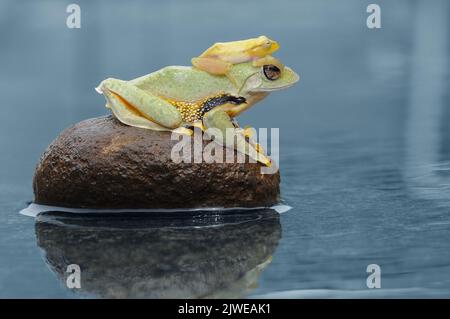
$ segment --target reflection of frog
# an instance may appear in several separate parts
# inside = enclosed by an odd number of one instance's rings
[[[195,212],[160,213],[164,215],[153,215],[113,214],[106,217],[101,214],[84,215],[53,213],[42,214],[37,217],[36,228],[37,245],[45,252],[45,260],[61,281],[65,282],[68,274],[66,270],[70,264],[78,264],[81,269],[81,289],[75,289],[81,296],[113,298],[236,298],[246,296],[256,286],[261,272],[270,262],[281,235],[281,226],[278,213],[269,209],[247,211]]]
[[[279,90],[293,85],[299,78],[297,74],[274,58],[267,55],[257,60],[234,64],[230,65],[227,76],[217,75],[202,71],[195,67],[175,66],[170,66],[130,81],[124,81],[110,78],[103,81],[97,89],[107,99],[107,105],[118,119],[127,125],[156,130],[173,130],[177,129],[181,132],[187,131],[179,128],[185,126],[199,126],[205,129],[212,128],[219,129],[225,139],[227,129],[235,129],[232,119],[265,97],[271,91]],[[237,133],[236,142],[233,146],[239,151],[264,164],[269,165],[271,161],[260,152],[254,143],[248,143],[244,134]],[[217,141],[227,145],[226,141]]]

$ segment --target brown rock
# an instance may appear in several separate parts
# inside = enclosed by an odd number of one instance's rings
[[[33,183],[35,203],[68,207],[91,208],[181,208],[208,207],[246,207],[269,206],[278,202],[280,174],[260,174],[260,164],[250,163],[176,163],[171,160],[171,148],[178,142],[170,140],[170,132],[160,132],[126,126],[111,116],[85,120],[65,130],[48,148],[41,158],[35,172]],[[211,142],[205,141],[204,145]]]

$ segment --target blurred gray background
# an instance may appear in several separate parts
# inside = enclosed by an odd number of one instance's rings
[[[275,55],[299,73],[302,80],[294,88],[275,93],[240,117],[240,123],[258,127],[280,127],[282,189],[283,199],[295,209],[282,216],[283,235],[273,261],[263,273],[255,295],[302,297],[311,295],[328,296],[346,296],[347,289],[361,291],[365,289],[365,268],[370,262],[382,265],[384,290],[376,292],[374,296],[450,296],[450,280],[444,274],[450,273],[450,181],[449,38],[450,2],[445,0],[417,0],[375,1],[381,8],[382,29],[366,28],[366,6],[373,1],[352,0],[206,1],[77,1],[81,8],[81,29],[67,29],[66,24],[68,1],[25,1],[1,0],[0,8],[0,233],[4,238],[0,242],[0,296],[68,296],[44,267],[34,241],[33,222],[16,213],[32,199],[31,180],[36,163],[48,144],[66,127],[86,118],[107,114],[103,99],[93,88],[106,77],[131,79],[169,65],[189,65],[191,59],[216,42],[250,38],[263,34],[278,41],[282,47]],[[29,278],[37,279],[37,284],[29,285]]]

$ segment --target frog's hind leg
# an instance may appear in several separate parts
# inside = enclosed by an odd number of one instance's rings
[[[104,95],[107,101],[107,107],[111,108],[114,115],[122,122],[127,125],[162,131],[169,131],[180,126],[182,121],[180,113],[172,104],[137,87],[125,81],[114,79],[107,79],[101,83],[96,90],[100,93]]]
[[[222,60],[218,58],[208,57],[196,57],[191,60],[193,66],[198,69],[215,75],[226,75],[230,69],[232,65],[232,63]]]
[[[158,131],[170,131],[170,129],[164,127],[156,123],[149,120],[142,116],[133,109],[128,107],[123,106],[127,104],[121,97],[114,93],[110,91],[103,93],[107,101],[106,107],[110,108],[115,117],[121,122],[127,125],[136,127]]]
[[[198,69],[209,73],[215,75],[223,75],[227,76],[230,81],[237,87],[238,87],[236,80],[230,75],[230,70],[233,64],[233,63],[216,58],[208,57],[196,57],[191,60],[193,66]]]
[[[206,128],[217,128],[221,133],[223,139],[219,140],[215,136],[215,141],[227,147],[231,146],[240,152],[247,155],[253,159],[267,166],[271,165],[270,159],[262,153],[258,152],[258,150],[252,144],[248,142],[241,129],[236,129],[232,122],[231,118],[225,111],[221,110],[215,110],[213,109],[205,114],[203,118],[203,123]],[[227,130],[233,130],[232,134],[227,134]]]

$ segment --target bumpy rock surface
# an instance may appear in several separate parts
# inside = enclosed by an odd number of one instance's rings
[[[261,174],[261,165],[254,163],[174,163],[171,158],[171,149],[178,142],[171,139],[170,132],[160,132],[126,126],[111,116],[85,120],[65,130],[48,148],[41,158],[35,172],[33,183],[35,203],[69,207],[92,208],[181,208],[208,207],[245,207],[268,206],[277,203],[279,196],[279,174]],[[211,142],[205,141],[204,146]]]

